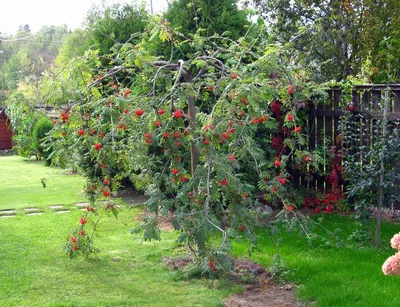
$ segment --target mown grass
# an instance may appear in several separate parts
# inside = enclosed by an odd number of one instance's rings
[[[83,200],[80,191],[83,180],[77,176],[65,176],[62,170],[54,170],[34,161],[26,161],[17,157],[2,157],[0,161],[0,166],[5,176],[0,176],[0,209],[36,206],[46,210],[42,216],[28,216],[17,210],[17,216],[12,218],[0,218],[0,306],[221,306],[222,299],[237,288],[221,287],[217,289],[204,279],[179,280],[161,261],[162,257],[182,255],[186,251],[175,243],[178,234],[171,232],[162,232],[162,242],[142,242],[127,232],[136,224],[136,217],[143,208],[126,206],[121,211],[118,219],[106,218],[99,224],[96,246],[102,250],[96,257],[68,260],[62,249],[71,229],[77,226],[82,212],[70,205],[71,212],[56,215],[52,210],[46,209],[48,205],[63,203],[68,205]],[[338,248],[320,243],[310,247],[304,237],[298,237],[296,233],[283,232],[278,236],[283,239],[279,244],[279,252],[287,266],[282,271],[284,279],[298,284],[297,294],[302,300],[313,302],[318,306],[400,306],[400,278],[384,276],[380,269],[384,260],[395,252],[389,246],[389,240],[400,228],[398,224],[384,223],[382,231],[383,248],[377,250],[371,245],[361,248],[351,244]],[[260,252],[254,252],[250,258],[267,267],[271,267],[277,251],[275,244],[266,233],[260,233]],[[331,230],[341,228],[344,241],[355,228],[355,219],[331,214],[324,216],[323,226]],[[248,256],[248,245],[244,242],[235,242],[233,248],[234,254],[239,257]],[[41,187],[40,179],[54,172],[46,188]],[[10,193],[9,188],[15,192]]]
[[[82,212],[76,209],[64,214],[47,213],[37,216],[20,216],[0,220],[0,247],[1,251],[0,264],[0,306],[221,306],[222,298],[228,295],[229,290],[218,290],[211,287],[208,281],[199,279],[187,281],[176,280],[176,274],[169,271],[168,267],[161,261],[163,257],[182,255],[184,249],[176,245],[176,233],[163,232],[161,242],[142,242],[127,232],[137,223],[135,218],[143,209],[127,207],[120,212],[118,219],[112,217],[102,220],[99,227],[99,236],[96,240],[96,246],[102,250],[96,257],[68,260],[63,250],[63,246],[68,236],[69,230],[77,225]]]
[[[355,229],[355,218],[330,214],[324,217],[323,225],[331,230],[338,228],[343,230],[341,236],[346,242],[348,246],[338,248],[321,244],[310,247],[304,237],[300,237],[295,233],[283,232],[281,236],[282,240],[279,244],[279,253],[287,267],[282,269],[284,279],[295,283],[299,286],[297,293],[302,300],[316,302],[317,306],[400,306],[400,277],[385,276],[381,271],[381,267],[386,258],[396,252],[390,248],[390,238],[400,231],[400,224],[383,223],[382,232],[382,248],[378,250],[371,244],[367,247],[357,247],[346,240],[351,232]],[[267,267],[271,267],[274,263],[273,259],[277,252],[276,245],[266,234],[261,234],[260,244],[261,252],[254,253],[250,258]],[[234,243],[234,252],[235,256],[247,256],[248,246],[243,243]]]
[[[81,192],[84,181],[79,175],[71,175],[68,170],[50,167],[45,167],[43,161],[29,160],[24,159],[17,156],[8,156],[4,157],[0,157],[0,168],[1,172],[0,179],[0,210],[9,209],[18,209],[35,206],[44,209],[46,206],[59,204],[68,205],[85,200]],[[42,177],[47,179],[46,188],[44,188],[41,182]]]

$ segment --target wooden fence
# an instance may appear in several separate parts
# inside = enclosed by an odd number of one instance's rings
[[[343,97],[348,97],[350,101],[344,101],[347,99],[342,99],[343,92],[340,88],[336,88],[329,90],[329,101],[323,104],[316,106],[310,101],[309,106],[308,135],[309,150],[312,150],[321,146],[325,146],[331,150],[332,157],[335,153],[339,162],[342,147],[341,134],[339,125],[340,117],[351,111],[353,123],[357,123],[359,138],[352,147],[360,149],[352,153],[359,156],[360,161],[367,163],[366,156],[377,136],[374,132],[377,124],[377,119],[382,119],[382,108],[385,91],[389,86],[390,100],[388,110],[388,134],[396,133],[400,134],[400,85],[361,85],[353,88],[352,92],[348,95]],[[295,173],[293,175],[293,182],[299,186],[305,186],[312,189],[316,189],[324,192],[328,192],[329,186],[326,181],[326,176],[321,176],[314,174],[311,179],[303,174]],[[326,161],[324,167],[329,168],[329,161]],[[400,182],[393,183],[400,188]],[[399,162],[399,172],[400,170],[400,160]]]

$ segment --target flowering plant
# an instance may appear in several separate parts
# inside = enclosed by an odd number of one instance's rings
[[[398,276],[400,275],[400,252],[398,252],[394,255],[389,257],[384,263],[382,267],[382,270],[385,275],[389,275]],[[396,234],[395,234],[391,240],[391,247],[395,249],[400,250],[400,233]]]

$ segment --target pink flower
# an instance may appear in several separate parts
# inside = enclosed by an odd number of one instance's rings
[[[400,233],[396,234],[395,234],[391,240],[391,247],[395,249],[400,250]]]
[[[382,267],[382,270],[385,275],[400,275],[400,252],[399,252],[394,255],[388,258],[384,263]]]

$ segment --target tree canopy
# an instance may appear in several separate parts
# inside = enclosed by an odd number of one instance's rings
[[[395,80],[399,78],[399,65],[396,47],[399,40],[399,6],[397,0],[339,0],[309,1],[297,0],[293,1],[277,0],[254,0],[256,5],[262,13],[266,21],[271,24],[273,38],[277,41],[291,46],[294,58],[303,69],[309,72],[310,77],[317,81],[342,80],[351,75],[363,75],[371,81],[380,82]],[[387,76],[388,71],[391,76],[389,80]],[[387,70],[390,64],[390,71]]]

